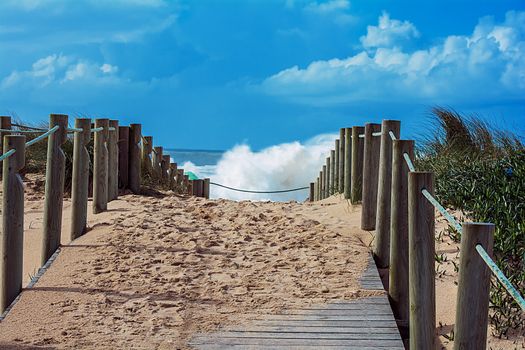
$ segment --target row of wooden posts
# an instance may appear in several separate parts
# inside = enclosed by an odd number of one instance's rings
[[[340,129],[340,134],[315,182],[310,183],[310,201],[322,200],[336,193],[341,194],[353,204],[362,204],[361,229],[369,231],[375,230],[373,253],[378,268],[389,268],[388,294],[401,332],[408,333],[410,349],[434,349],[436,340],[435,293],[435,208],[424,194],[424,189],[433,196],[434,186],[434,173],[411,170],[408,164],[413,162],[415,141],[411,140],[400,140],[400,121],[383,119],[382,124],[368,123],[364,125]],[[489,294],[491,272],[476,250],[476,245],[480,245],[492,256],[494,225],[487,223],[463,223],[462,228],[460,264],[454,342],[455,349],[485,349],[487,337]]]
[[[127,126],[119,126],[118,120],[96,119],[93,126],[90,118],[76,118],[73,129],[68,129],[68,115],[52,114],[50,118],[49,129],[59,126],[57,131],[48,135],[41,263],[42,267],[61,245],[62,217],[65,171],[65,156],[61,147],[67,142],[68,132],[74,132],[71,198],[71,221],[70,236],[72,241],[86,232],[91,159],[87,149],[94,133],[92,172],[92,211],[96,214],[107,210],[108,202],[117,199],[120,191],[129,189],[136,194],[141,193],[143,178],[148,174],[160,180],[165,187],[184,195],[191,195],[209,198],[209,179],[190,180],[187,174],[174,163],[170,161],[170,155],[163,155],[162,147],[153,147],[153,138],[149,136],[142,137],[141,124],[131,124]],[[24,187],[19,173],[25,165],[26,143],[26,136],[17,134],[17,130],[0,132],[0,140],[4,140],[2,154],[15,149],[15,154],[3,160],[2,180],[3,184],[2,218],[0,275],[0,314],[4,312],[22,290],[24,207]],[[11,117],[3,115],[0,119],[0,130],[12,130]]]

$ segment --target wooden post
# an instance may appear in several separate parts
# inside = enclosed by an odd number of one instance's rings
[[[169,189],[174,190],[176,186],[176,182],[175,179],[177,171],[177,163],[171,163],[169,164],[168,179],[168,183]]]
[[[74,137],[73,163],[72,178],[71,230],[69,239],[73,240],[84,234],[86,230],[87,220],[88,190],[89,192],[89,165],[90,163],[89,154],[86,147],[90,142],[91,138],[91,119],[87,118],[77,118],[75,121],[75,128],[84,129],[80,132],[75,132]]]
[[[364,127],[354,126],[352,129],[352,147],[351,168],[351,202],[355,204],[362,200],[362,187],[364,148],[364,139],[359,137],[359,135],[364,133]]]
[[[19,172],[25,165],[25,147],[26,137],[22,135],[5,135],[3,141],[3,153],[15,148],[15,153],[8,158],[3,160],[3,181],[2,214],[1,248],[0,271],[0,314],[2,314],[22,290],[23,268],[24,214],[24,186],[21,178]]]
[[[340,131],[339,155],[339,159],[338,166],[339,167],[338,174],[338,192],[342,194],[344,194],[345,168],[345,153],[346,141],[345,128],[341,128]]]
[[[327,190],[328,186],[327,179],[328,181],[327,170],[327,166],[325,165],[323,165],[323,182],[322,199],[328,198],[327,197]]]
[[[141,140],[141,124],[130,124],[129,143],[129,163],[128,173],[129,187],[132,192],[136,194],[140,194],[141,178],[141,161],[140,149],[139,144]]]
[[[183,193],[185,194],[189,194],[190,192],[190,185],[189,176],[185,174],[183,176]]]
[[[122,189],[128,188],[129,180],[128,174],[129,164],[129,134],[130,128],[127,126],[119,126],[119,130],[118,155],[118,164],[119,174],[118,178],[119,184],[119,188]]]
[[[325,166],[323,164],[322,169],[319,173],[319,177],[320,181],[319,186],[319,200],[323,200],[324,198],[324,180],[325,182],[324,170]]]
[[[187,186],[187,192],[189,196],[195,195],[193,193],[194,184],[194,181],[189,179],[189,175],[188,177]]]
[[[314,200],[314,191],[315,183],[311,182],[310,184],[309,193],[309,199],[308,197],[309,202],[313,202]]]
[[[495,225],[490,223],[463,223],[461,241],[459,275],[454,340],[454,349],[458,350],[463,349],[482,350],[486,349],[488,319],[489,295],[491,272],[489,268],[480,256],[476,249],[476,245],[481,245],[491,257],[493,253],[493,240]]]
[[[319,182],[319,178],[317,177],[314,184],[314,201],[318,201],[318,192]]]
[[[329,196],[334,194],[334,190],[335,186],[334,187],[335,175],[335,150],[331,150],[330,153],[330,170],[329,175],[330,173],[329,185],[330,183],[329,192]]]
[[[93,173],[93,213],[96,214],[107,210],[108,194],[108,153],[107,142],[109,135],[109,119],[100,118],[95,120],[95,128],[103,127],[103,130],[95,133],[94,140],[94,150]]]
[[[203,180],[201,179],[196,179],[192,181],[193,185],[193,195],[197,197],[202,197],[203,195]]]
[[[153,137],[151,136],[144,136],[142,142],[142,163],[145,170],[147,174],[152,175],[153,170],[152,166],[153,162],[153,159],[151,154],[153,151]]]
[[[395,120],[383,120],[381,126],[380,149],[379,168],[376,216],[376,221],[375,225],[376,229],[374,251],[375,260],[378,267],[383,268],[388,267],[389,263],[390,243],[390,219],[392,175],[392,140],[389,131],[393,132],[397,139],[399,138],[400,128],[400,122]]]
[[[109,202],[118,198],[118,146],[119,134],[118,136],[119,129],[118,124],[118,120],[109,120],[109,127],[115,129],[110,131],[109,132],[107,145],[108,149],[108,202]]]
[[[11,117],[9,116],[0,116],[0,129],[5,129],[10,130],[11,128]],[[4,137],[5,135],[9,135],[9,133],[4,133],[0,131],[0,149],[3,149],[3,145]]]
[[[334,167],[333,165],[334,171],[334,176],[333,193],[338,193],[339,187],[339,163],[340,153],[339,155],[340,149],[340,140],[336,138],[335,142],[335,146],[334,153],[335,153],[334,158]]]
[[[408,327],[409,314],[408,287],[409,289],[408,264],[408,179],[409,169],[404,158],[403,154],[407,153],[412,160],[414,157],[414,141],[410,140],[394,140],[393,144],[392,177],[391,214],[391,231],[389,282],[389,288],[388,292],[393,305],[394,313],[399,324],[406,332]]]
[[[51,114],[50,117],[49,129],[59,125],[59,129],[48,137],[47,157],[46,166],[45,201],[44,206],[43,233],[41,262],[42,267],[60,246],[61,238],[63,196],[65,172],[65,156],[62,150],[62,146],[67,140],[68,115]]]
[[[210,197],[210,178],[205,178],[204,181],[203,194],[204,198],[209,199]]]
[[[352,158],[352,128],[344,128],[344,137],[345,141],[344,146],[344,166],[343,173],[344,171],[343,189],[342,193],[344,193],[344,199],[351,199],[351,180]]]
[[[409,301],[410,305],[409,326],[410,349],[434,349],[435,343],[435,262],[435,209],[422,193],[423,188],[433,194],[433,173],[427,172],[410,172],[408,176],[408,208],[409,230]],[[471,308],[472,304],[467,306]]]
[[[161,178],[163,183],[167,184],[169,181],[168,174],[169,166],[171,159],[169,155],[164,155],[162,156],[161,165]]]
[[[184,170],[182,169],[177,169],[176,188],[178,193],[182,194],[184,191]]]
[[[331,181],[331,161],[330,157],[327,157],[326,162],[326,181],[325,198],[326,198],[330,197],[331,193],[330,191],[332,182]]]
[[[159,146],[155,146],[157,147],[154,147],[153,162],[153,171],[157,177],[157,178],[162,179],[162,168],[161,163],[162,165],[163,151],[163,147]]]
[[[380,137],[377,136],[373,136],[373,133],[381,131],[381,124],[367,123],[365,125],[363,173],[362,198],[361,229],[370,231],[375,229],[376,219],[378,184],[380,145]]]

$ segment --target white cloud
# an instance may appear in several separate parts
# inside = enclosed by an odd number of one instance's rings
[[[318,3],[316,2],[309,3],[305,8],[305,10],[317,13],[324,14],[331,13],[337,11],[349,9],[350,5],[349,1],[345,0],[331,0],[327,2]]]
[[[392,47],[397,45],[402,41],[411,39],[419,36],[419,32],[413,24],[407,21],[402,21],[390,18],[390,16],[386,11],[379,17],[378,26],[367,26],[367,35],[360,38],[361,43],[365,48],[386,47]]]
[[[71,81],[83,79],[92,80],[100,80],[115,75],[118,71],[118,67],[105,63],[101,65],[88,60],[83,60],[61,54],[54,54],[41,58],[34,62],[29,70],[19,71],[15,70],[1,80],[0,84],[0,88],[10,88],[16,85],[32,85],[41,87],[46,86],[52,83],[65,83]]]
[[[470,36],[450,36],[442,40],[440,44],[417,50],[406,51],[394,43],[400,39],[414,38],[418,30],[410,23],[391,19],[384,13],[380,18],[380,25],[371,31],[369,26],[367,36],[362,38],[363,51],[347,58],[313,62],[304,68],[295,66],[284,70],[266,79],[262,84],[262,88],[266,93],[285,97],[301,103],[323,105],[367,100],[382,101],[418,100],[430,103],[453,103],[459,101],[501,99],[523,99],[525,84],[525,12],[511,12],[507,13],[505,22],[497,24],[486,18],[481,20]],[[378,28],[382,28],[386,31],[381,33]]]

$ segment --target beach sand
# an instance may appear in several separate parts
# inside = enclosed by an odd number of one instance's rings
[[[64,202],[63,246],[56,260],[33,288],[24,290],[20,299],[0,325],[0,349],[185,349],[192,334],[215,330],[221,326],[243,323],[242,315],[246,313],[275,313],[281,310],[336,299],[353,299],[365,294],[359,287],[358,279],[366,265],[369,249],[373,241],[373,233],[360,230],[360,209],[337,196],[313,204],[303,203],[238,202],[197,198],[182,198],[174,195],[142,196],[127,194],[110,203],[108,211],[97,215],[89,214],[89,233],[69,244],[70,200]],[[447,263],[436,264],[437,271],[447,271],[436,278],[437,314],[437,332],[449,335],[454,323],[457,274],[451,261],[458,261],[457,244],[446,237],[436,243],[436,249],[448,257]],[[35,179],[29,179],[26,194],[24,286],[36,271],[40,257],[41,228],[43,203]],[[518,349],[525,347],[523,337],[502,341],[490,337],[489,342],[493,349]],[[454,344],[441,335],[437,348],[451,349]],[[437,227],[437,234],[445,223],[441,220]]]

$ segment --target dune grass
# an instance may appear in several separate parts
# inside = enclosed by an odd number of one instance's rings
[[[440,201],[447,207],[460,210],[473,221],[494,223],[496,227],[494,242],[494,254],[498,265],[523,296],[525,292],[525,147],[520,137],[514,133],[496,128],[477,116],[465,116],[451,109],[437,107],[432,110],[434,129],[434,133],[419,142],[421,146],[418,150],[418,169],[432,171],[436,174],[436,194]],[[490,294],[491,308],[490,319],[495,328],[496,335],[500,337],[507,335],[510,330],[521,330],[525,328],[525,321],[517,304],[501,285],[493,277]],[[451,237],[460,237],[459,233],[451,231]],[[455,230],[450,226],[449,231]]]

